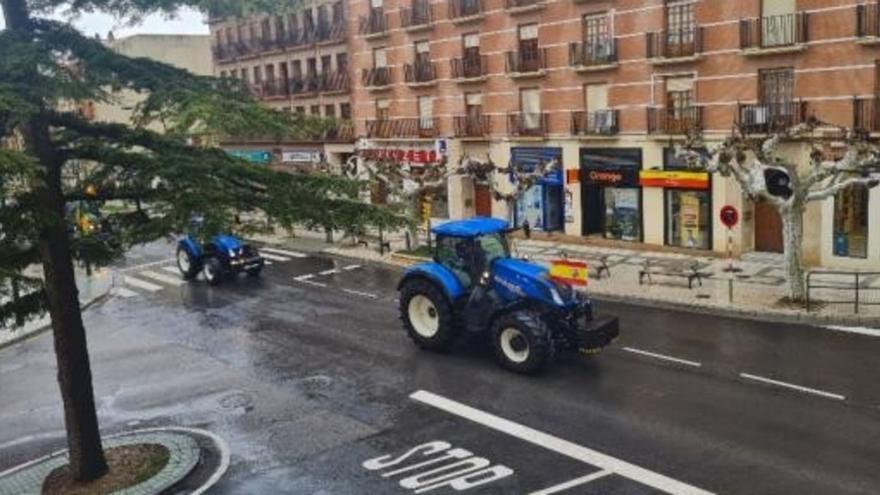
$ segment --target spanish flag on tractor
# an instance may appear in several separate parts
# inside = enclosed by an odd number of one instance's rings
[[[588,281],[588,267],[587,263],[582,261],[562,260],[555,260],[551,262],[549,274],[551,279],[555,280],[575,286],[586,286]]]

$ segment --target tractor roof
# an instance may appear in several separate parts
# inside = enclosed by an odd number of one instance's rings
[[[451,221],[432,228],[432,232],[437,235],[441,235],[459,237],[474,237],[491,233],[502,232],[508,229],[509,225],[507,221],[501,219],[486,217],[474,217],[468,219]]]

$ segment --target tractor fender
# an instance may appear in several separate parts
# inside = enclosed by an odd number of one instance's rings
[[[196,260],[201,259],[203,253],[201,248],[197,242],[191,237],[188,236],[181,239],[178,244],[180,248],[187,252],[192,259]]]
[[[434,262],[425,262],[413,266],[407,269],[398,285],[397,289],[400,290],[404,284],[413,278],[421,277],[432,282],[442,289],[448,300],[452,302],[456,301],[465,294],[465,290],[458,278],[449,270],[438,263]]]

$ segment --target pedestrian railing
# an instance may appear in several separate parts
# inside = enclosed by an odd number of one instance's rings
[[[880,298],[867,299],[868,295],[876,292],[880,294],[880,284],[873,286],[868,285],[875,280],[880,280],[880,272],[862,272],[823,270],[810,270],[806,276],[807,293],[806,300],[806,308],[809,313],[814,303],[818,301],[813,291],[820,290],[843,294],[840,299],[821,299],[822,304],[853,305],[855,313],[859,314],[861,307],[870,306],[880,306]],[[846,294],[851,294],[852,298],[842,299]]]

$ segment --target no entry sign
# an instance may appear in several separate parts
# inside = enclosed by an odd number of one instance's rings
[[[720,215],[720,219],[722,223],[729,229],[731,229],[737,225],[739,220],[739,213],[735,206],[727,205],[721,208]]]

